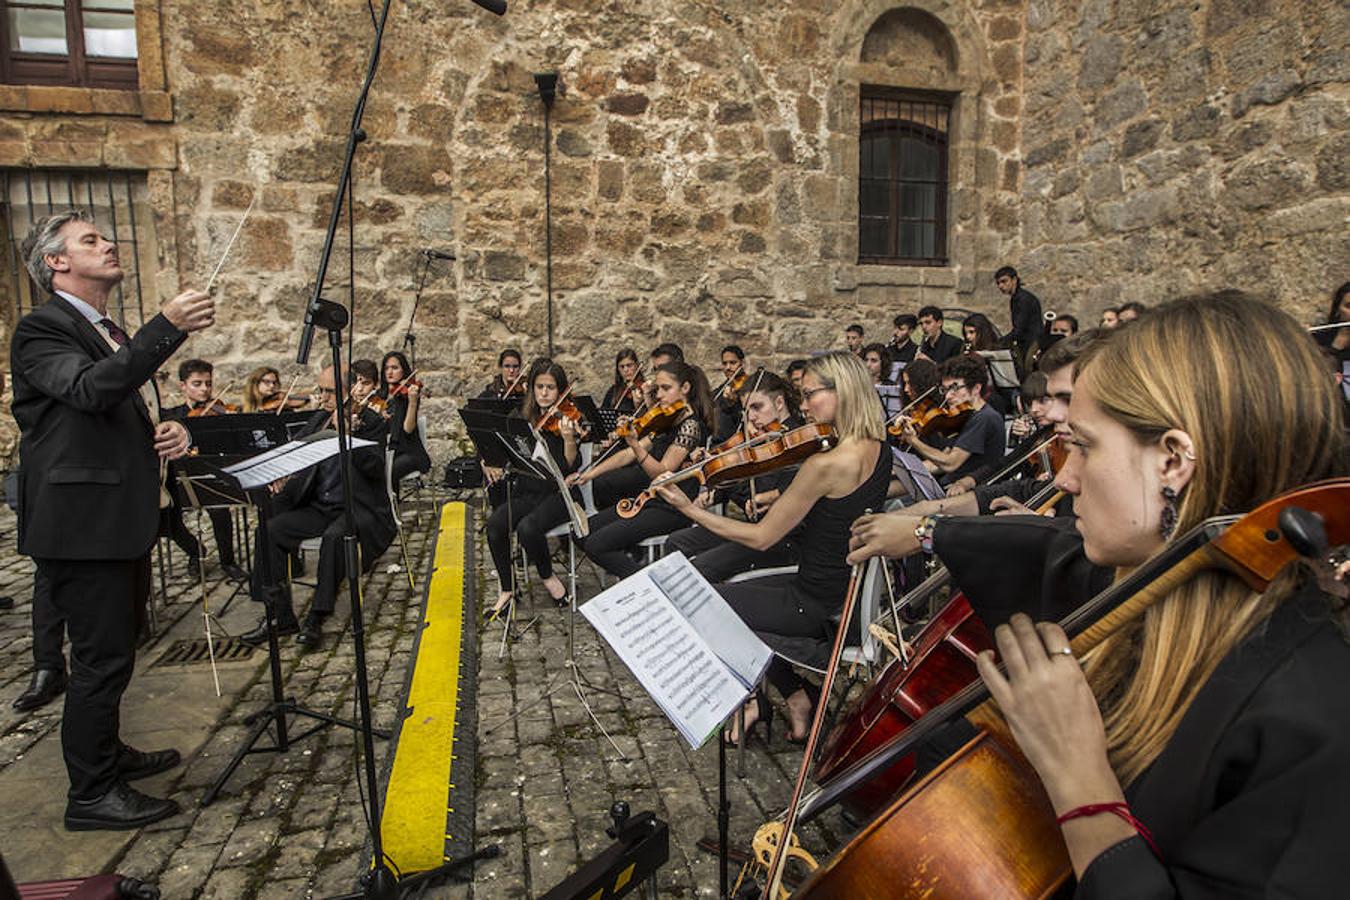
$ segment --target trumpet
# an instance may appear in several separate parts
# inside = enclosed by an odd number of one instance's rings
[[[1057,312],[1053,310],[1046,310],[1043,314],[1043,318],[1047,325],[1055,320],[1058,316]]]

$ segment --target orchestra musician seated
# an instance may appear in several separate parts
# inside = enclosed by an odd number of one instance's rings
[[[322,643],[322,623],[335,609],[337,591],[345,575],[342,542],[344,532],[343,499],[339,456],[333,456],[273,486],[272,509],[265,527],[256,531],[254,572],[251,584],[253,600],[272,606],[279,635],[299,632],[296,643],[315,649]],[[300,436],[335,427],[334,415],[350,415],[351,436],[376,442],[373,446],[358,447],[352,451],[352,503],[363,571],[368,571],[393,540],[397,532],[385,483],[384,458],[386,431],[384,418],[369,408],[357,409],[354,401],[338,402],[338,393],[348,394],[336,381],[332,367],[325,368],[318,379],[322,406],[301,429]],[[322,537],[317,568],[317,583],[311,609],[302,626],[295,616],[286,571],[287,558],[298,550],[302,540]],[[239,639],[256,646],[267,641],[266,615],[257,627]]]
[[[981,357],[961,353],[942,364],[941,392],[948,410],[956,410],[964,405],[969,407],[970,413],[955,439],[950,442],[939,437],[921,438],[909,419],[903,420],[903,437],[913,451],[925,461],[925,466],[935,474],[940,473],[942,481],[949,482],[1003,455],[1006,439],[1002,416],[985,402],[989,381],[988,366]]]
[[[378,396],[383,413],[389,421],[389,444],[393,451],[392,481],[396,490],[401,480],[411,475],[429,472],[432,462],[423,443],[419,427],[420,404],[424,395],[423,384],[415,378],[407,358],[402,352],[392,351],[384,355],[379,371]]]
[[[225,414],[235,409],[214,395],[214,366],[205,360],[193,358],[184,361],[178,366],[179,388],[184,400],[182,404],[161,408],[161,418],[166,421],[182,421],[200,416]],[[244,581],[249,576],[238,564],[235,552],[232,516],[228,509],[214,507],[207,509],[217,547],[221,570],[232,581]],[[202,549],[196,537],[183,521],[183,508],[179,503],[177,494],[173,493],[173,505],[163,512],[166,533],[188,556],[187,574],[194,580],[200,578],[202,571]]]
[[[308,405],[309,397],[298,396],[293,393],[293,388],[283,392],[280,381],[280,372],[271,366],[261,366],[252,371],[245,377],[242,401],[243,412],[277,412],[284,406],[287,411],[302,409]]]

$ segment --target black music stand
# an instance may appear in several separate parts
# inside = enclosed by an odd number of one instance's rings
[[[517,637],[538,619],[532,619],[512,635],[512,625],[516,617],[516,600],[515,568],[516,550],[514,524],[512,518],[511,497],[513,476],[518,475],[549,482],[553,477],[531,457],[535,438],[528,422],[522,418],[463,408],[460,413],[472,441],[487,465],[503,470],[507,493],[508,537],[511,549],[511,598],[508,607],[499,654],[499,658],[504,652],[508,638]]]
[[[362,729],[358,723],[303,707],[284,693],[280,663],[274,604],[268,591],[263,590],[272,698],[265,707],[247,716],[243,722],[251,727],[247,738],[203,796],[202,806],[209,806],[246,756],[255,753],[286,753],[291,745],[333,724],[358,732]],[[267,522],[270,511],[270,492],[267,486],[246,490],[234,476],[209,463],[201,462],[224,482],[233,482],[236,490],[258,509],[258,531],[261,546],[267,546]],[[262,584],[275,588],[274,573],[270,571],[270,560],[262,553],[253,563],[259,567]],[[293,736],[288,730],[288,716],[312,719],[317,723]],[[274,725],[275,733],[271,746],[255,746],[266,731]],[[388,732],[374,731],[376,735],[388,739]]]

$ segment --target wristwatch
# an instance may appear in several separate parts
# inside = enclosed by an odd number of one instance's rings
[[[936,525],[941,516],[928,515],[921,518],[915,528],[914,533],[919,542],[920,549],[926,554],[933,554],[933,533]]]

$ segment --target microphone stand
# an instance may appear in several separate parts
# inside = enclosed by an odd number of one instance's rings
[[[429,252],[424,251],[422,255],[423,261],[408,327],[403,339],[401,348],[409,353],[410,365],[416,371],[416,337],[414,333],[414,328],[416,316],[429,271],[431,256]]]

